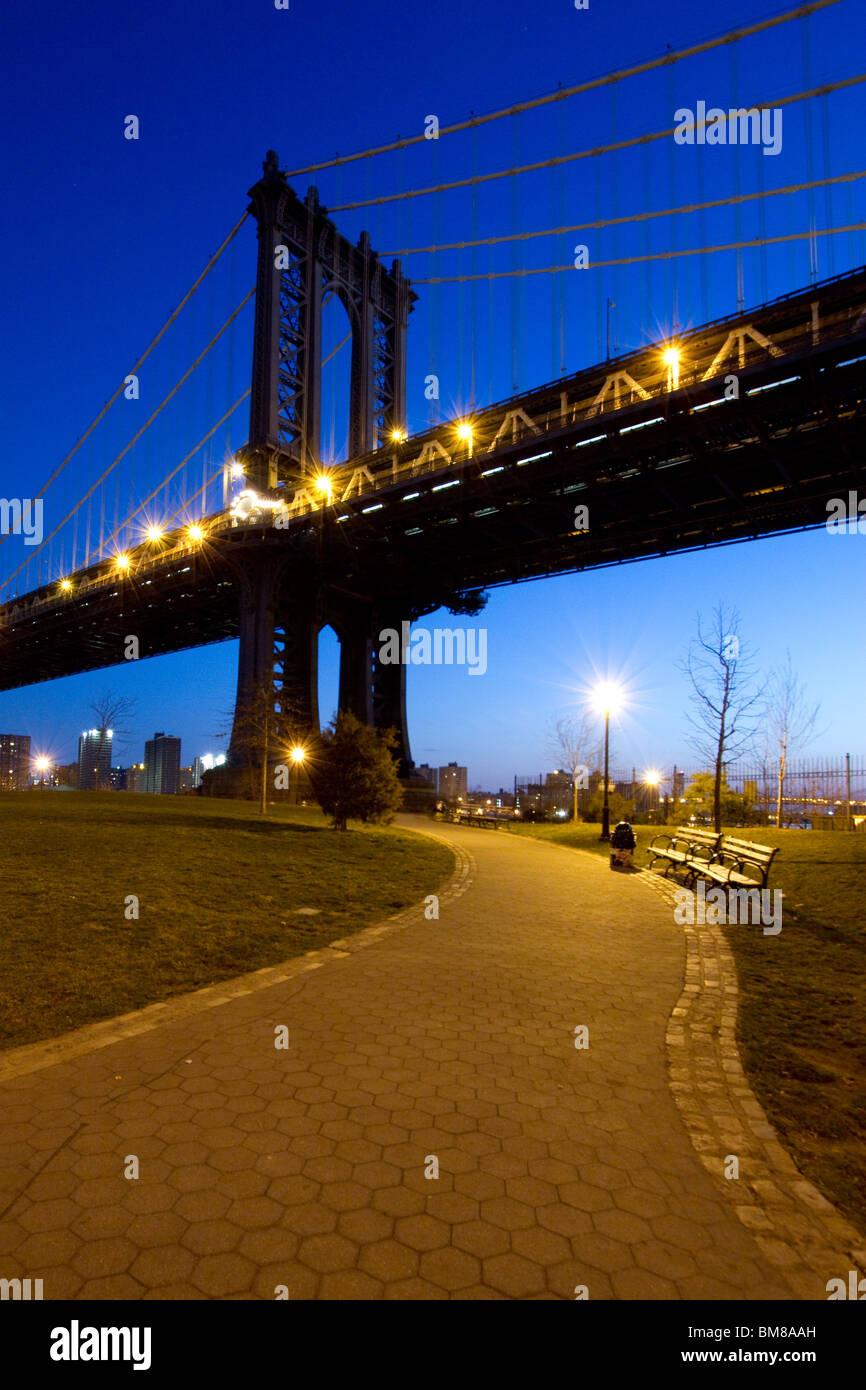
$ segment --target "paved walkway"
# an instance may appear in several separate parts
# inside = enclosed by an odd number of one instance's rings
[[[285,1285],[291,1298],[572,1298],[580,1285],[591,1299],[802,1298],[737,1216],[733,1201],[700,1161],[670,1090],[665,1046],[667,1024],[684,986],[685,942],[667,903],[637,876],[612,875],[602,859],[491,831],[442,826],[436,832],[458,848],[460,866],[431,921],[418,909],[297,962],[0,1058],[0,1277],[42,1277],[45,1298],[266,1298]],[[289,1049],[275,1048],[275,1029],[289,1029]]]

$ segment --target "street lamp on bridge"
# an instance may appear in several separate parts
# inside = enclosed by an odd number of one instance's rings
[[[604,796],[603,800],[601,842],[610,841],[609,776],[609,727],[610,715],[618,710],[622,703],[622,690],[612,682],[605,682],[596,687],[594,694],[594,702],[598,712],[603,713],[605,718],[604,763]]]

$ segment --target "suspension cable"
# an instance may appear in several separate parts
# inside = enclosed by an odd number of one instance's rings
[[[90,497],[129,451],[137,442],[181,387],[202,360],[237,316],[255,292],[255,286],[244,298],[240,304],[199,356],[162,401],[146,422],[91,486],[31,556],[8,577],[10,583],[41,551]]]
[[[755,34],[823,9],[840,0],[816,0],[796,8],[738,29],[731,30],[694,45],[609,73],[568,88],[562,88],[490,113],[470,118],[446,127],[439,127],[439,136],[455,133],[559,101],[648,72],[660,66],[673,64],[725,44],[736,43]],[[387,144],[291,170],[285,175],[289,179],[406,148],[430,138],[423,134],[401,138]]]
[[[473,176],[443,184],[356,201],[328,208],[328,214],[409,199],[471,186],[525,173],[534,172],[583,159],[592,158],[656,141],[672,135],[680,126],[668,128],[562,156],[555,156],[530,164]],[[752,104],[747,110],[778,109],[792,104],[860,84],[866,81],[866,73],[784,97]],[[704,129],[708,123],[706,118],[701,123],[693,122],[686,128],[691,130]],[[722,119],[726,122],[731,119],[731,112],[722,112],[720,117],[712,120]]]
[[[125,389],[129,375],[135,375],[172,324],[243,225],[250,213],[245,212],[206,265],[204,269],[133,367],[67,456],[61,462],[35,497],[42,497],[92,432],[114,402]],[[0,540],[0,544],[8,537],[4,536]]]
[[[585,268],[589,269],[632,264],[748,248],[807,239],[813,236],[827,236],[866,229],[866,221],[844,226],[812,230],[787,235],[734,242],[712,246],[660,252],[646,255],[589,262]],[[575,268],[572,263],[567,265],[556,265],[534,268],[483,273],[476,275],[438,277],[412,280],[412,285],[458,283],[474,279],[487,280],[571,271]]]
[[[548,228],[536,231],[504,234],[482,239],[382,251],[381,256],[405,257],[410,255],[476,247],[551,236],[581,230],[590,230],[712,209],[753,200],[791,194],[835,184],[854,181],[866,177],[866,170],[818,180],[747,194],[653,211],[629,214],[625,216],[583,223]]]
[[[248,388],[173,470],[162,480],[149,496],[137,505],[134,509],[108,538],[107,545],[111,544],[134,519],[186,465],[235,411],[251,394],[251,388]],[[193,497],[185,500],[184,505],[167,519],[171,521],[187,505],[200,495],[202,488]],[[93,550],[87,556],[81,568],[87,568],[92,557],[98,554],[99,550]],[[208,487],[223,470],[222,465],[204,486]]]

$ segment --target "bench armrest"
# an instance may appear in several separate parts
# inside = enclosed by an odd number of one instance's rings
[[[656,846],[658,841],[662,840],[666,840],[669,847],[673,842],[674,837],[669,834],[661,832],[655,836],[651,842],[649,849],[651,852]]]

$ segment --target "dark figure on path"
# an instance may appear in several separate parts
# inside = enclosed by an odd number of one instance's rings
[[[611,845],[610,868],[628,868],[632,866],[634,850],[636,846],[636,839],[633,829],[627,821],[620,821],[613,830],[610,843]]]

